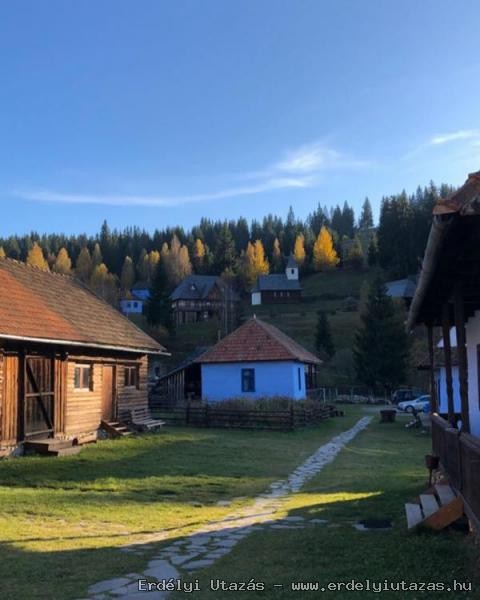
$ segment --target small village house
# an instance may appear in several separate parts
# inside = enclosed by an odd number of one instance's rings
[[[451,483],[456,489],[465,503],[465,509],[472,521],[478,525],[480,518],[480,402],[480,172],[470,174],[464,185],[450,196],[435,205],[433,221],[418,283],[409,314],[408,325],[410,329],[419,324],[423,324],[428,328],[430,381],[433,409],[432,425],[433,447]],[[445,384],[447,400],[447,412],[441,415],[437,404],[434,332],[435,328],[440,328],[443,336],[443,361],[445,369]],[[460,406],[460,415],[456,411],[454,385],[454,354],[450,334],[451,326],[455,330]]]
[[[239,298],[232,288],[218,276],[200,275],[190,275],[180,282],[171,295],[173,319],[176,325],[191,323],[208,320],[215,317],[228,322],[233,320]]]
[[[416,276],[410,276],[404,279],[389,281],[386,283],[387,295],[395,299],[403,300],[406,309],[409,309],[413,298],[415,294],[416,284]]]
[[[274,326],[254,317],[246,322],[196,359],[197,363],[201,365],[201,383],[202,399],[211,402],[221,401],[230,398],[253,398],[281,396],[297,400],[306,399],[309,388],[316,388],[317,368],[321,361],[315,356]]]
[[[299,279],[299,265],[291,255],[286,263],[285,273],[277,274],[262,275],[258,276],[256,284],[251,293],[251,304],[254,305],[284,303],[292,303],[301,302],[302,298],[302,290]]]
[[[146,302],[150,296],[150,286],[148,282],[144,281],[140,281],[135,284],[130,291],[121,298],[119,303],[121,312],[126,315],[137,314],[143,314]]]
[[[5,454],[33,440],[46,439],[70,440],[74,444],[96,439],[100,425],[125,417],[130,410],[148,408],[147,371],[148,356],[165,353],[165,349],[74,278],[51,273],[7,259],[0,259],[0,451]]]

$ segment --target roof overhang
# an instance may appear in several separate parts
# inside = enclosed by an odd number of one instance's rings
[[[75,341],[24,336],[20,336],[0,333],[0,339],[3,339],[13,341],[22,341],[36,343],[80,347],[99,349],[140,354],[171,356],[171,354],[164,349],[155,349],[121,346],[95,343],[91,342]]]

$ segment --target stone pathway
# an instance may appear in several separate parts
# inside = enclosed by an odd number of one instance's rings
[[[275,514],[280,512],[283,504],[309,480],[319,473],[323,467],[333,461],[345,445],[351,441],[358,433],[367,427],[373,417],[368,416],[361,419],[350,429],[338,435],[322,446],[301,465],[294,470],[287,479],[273,482],[267,491],[259,495],[252,504],[238,510],[219,521],[211,522],[194,533],[163,548],[148,564],[146,569],[141,573],[130,573],[122,577],[98,582],[88,589],[89,600],[105,600],[113,598],[123,598],[127,600],[135,600],[144,598],[148,595],[149,600],[163,600],[168,597],[169,591],[139,591],[138,580],[159,581],[181,579],[181,571],[190,573],[210,566],[220,558],[229,553],[238,543],[252,532],[268,528],[273,530],[300,529],[310,525],[329,525],[324,519],[305,519],[299,516],[290,516],[283,518],[275,518]],[[123,549],[135,553],[135,546]]]

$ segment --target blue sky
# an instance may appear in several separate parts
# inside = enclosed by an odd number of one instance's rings
[[[269,212],[285,215],[290,205],[303,218],[318,204],[350,203],[358,210],[367,194],[377,214],[381,196],[435,181],[460,185],[468,172],[480,169],[480,67],[478,39],[479,1],[311,0],[189,0],[152,1],[94,0],[79,2],[23,0],[0,4],[0,235],[38,231],[76,233],[97,231],[104,217],[115,227],[138,225],[151,230],[169,225],[193,226],[202,216],[221,219],[241,216],[257,219]]]

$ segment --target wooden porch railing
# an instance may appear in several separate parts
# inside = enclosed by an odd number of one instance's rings
[[[432,415],[432,444],[434,453],[439,457],[442,466],[448,475],[451,483],[461,494],[468,510],[476,521],[480,523],[480,440],[467,433],[463,433],[456,429],[451,427],[448,422],[438,415]]]

